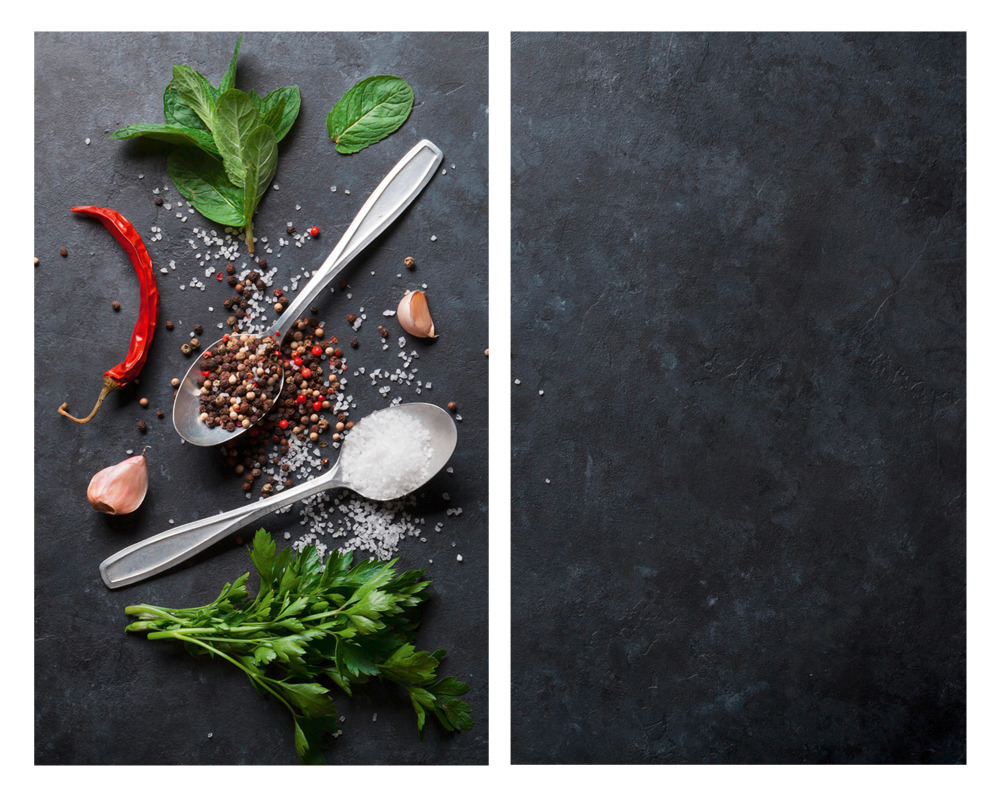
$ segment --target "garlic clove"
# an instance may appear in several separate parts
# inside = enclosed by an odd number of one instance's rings
[[[397,318],[401,326],[407,333],[422,338],[436,338],[434,324],[431,318],[426,297],[424,291],[407,291],[397,307]]]
[[[107,514],[116,515],[131,513],[139,507],[144,499],[148,486],[148,472],[144,453],[100,470],[91,480],[87,490],[87,498],[94,509]]]

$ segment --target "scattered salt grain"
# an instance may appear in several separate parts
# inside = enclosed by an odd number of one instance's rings
[[[85,141],[85,145],[89,145],[88,146],[91,144],[91,140],[90,138],[86,138]]]
[[[458,562],[462,562],[463,561],[463,557],[461,554],[457,554],[456,557],[456,559]]]

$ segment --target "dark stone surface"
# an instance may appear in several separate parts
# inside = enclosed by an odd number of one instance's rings
[[[959,763],[965,761],[965,42],[964,35],[516,34],[513,43],[513,338],[513,492],[513,759],[520,763]]]
[[[111,593],[98,578],[98,562],[124,546],[172,526],[248,501],[215,450],[182,445],[169,420],[172,378],[187,369],[179,348],[194,323],[205,325],[204,341],[215,339],[229,287],[203,275],[187,242],[192,227],[207,224],[195,213],[184,223],[153,200],[152,188],[168,186],[165,145],[107,140],[108,133],[127,123],[162,121],[161,95],[175,63],[188,63],[217,83],[228,65],[237,34],[38,34],[36,40],[35,253],[42,263],[35,269],[36,571],[36,761],[41,764],[132,763],[296,763],[291,723],[284,708],[257,695],[242,674],[228,664],[192,658],[177,647],[124,633],[126,605],[142,601],[176,608],[214,599],[222,584],[251,568],[245,548],[231,540],[172,573]],[[383,175],[422,137],[432,139],[445,153],[447,175],[439,174],[397,223],[347,268],[353,297],[325,293],[319,316],[345,341],[347,313],[365,305],[368,315],[347,373],[359,417],[399,395],[410,401],[458,402],[463,416],[453,473],[437,476],[418,503],[427,543],[410,538],[400,547],[401,567],[427,566],[434,585],[418,644],[450,651],[444,669],[468,681],[477,727],[451,737],[431,724],[422,745],[405,695],[378,689],[338,700],[345,728],[327,755],[330,763],[486,763],[487,751],[487,447],[487,225],[487,42],[484,34],[248,34],[243,41],[236,86],[260,91],[297,83],[304,97],[300,117],[281,147],[278,174],[255,219],[255,233],[276,242],[288,222],[321,228],[321,237],[269,259],[281,283],[320,264]],[[110,206],[125,214],[148,239],[152,225],[163,228],[163,240],[147,243],[157,270],[175,258],[177,270],[160,276],[162,319],[179,322],[172,334],[160,326],[140,385],[112,396],[89,425],[78,426],[55,413],[65,399],[79,415],[89,410],[101,386],[102,373],[124,356],[137,309],[137,282],[125,255],[101,225],[69,213],[77,203]],[[395,135],[355,156],[339,156],[325,133],[325,116],[344,91],[366,75],[389,72],[408,78],[418,98],[411,117]],[[382,318],[382,309],[394,309],[405,288],[425,282],[441,338],[434,343],[407,341],[420,354],[418,376],[434,385],[420,396],[396,389],[383,400],[354,367],[396,369],[398,324]],[[147,444],[151,481],[148,498],[133,518],[108,518],[91,510],[84,496],[91,475]],[[263,522],[279,537],[304,531],[294,510]],[[394,345],[383,353],[375,326],[386,322]],[[208,284],[204,291],[178,288],[194,276]],[[407,254],[419,262],[412,274],[401,265]],[[135,430],[140,418],[151,426],[145,437]],[[445,515],[448,506],[465,509],[459,518]]]

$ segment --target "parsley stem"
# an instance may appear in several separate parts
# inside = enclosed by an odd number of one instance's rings
[[[210,645],[205,643],[200,639],[174,633],[173,638],[198,645],[216,654],[235,665],[246,673],[251,680],[257,683],[274,696],[295,716],[295,711],[289,703],[278,693],[267,684],[269,680],[263,675],[256,674],[248,669],[241,663],[218,649]]]
[[[167,618],[182,624],[184,620],[174,615],[164,608],[144,604],[142,605],[129,606],[125,608],[126,615],[132,615],[137,616],[147,614]]]

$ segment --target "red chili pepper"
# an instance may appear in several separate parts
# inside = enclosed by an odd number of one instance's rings
[[[104,373],[104,386],[93,409],[87,417],[80,419],[66,412],[67,402],[60,406],[59,413],[79,423],[86,423],[92,419],[106,397],[112,392],[120,389],[136,378],[143,368],[155,330],[159,307],[159,298],[151,260],[141,237],[125,217],[112,209],[91,206],[73,207],[71,211],[99,219],[126,251],[140,282],[140,310],[132,335],[129,352],[125,360]]]

